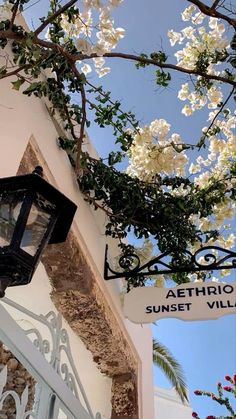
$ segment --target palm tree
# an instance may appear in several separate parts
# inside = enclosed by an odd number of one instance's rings
[[[153,360],[154,364],[160,368],[175,389],[175,390],[180,397],[183,402],[188,400],[187,392],[187,388],[186,384],[183,370],[181,366],[169,350],[162,344],[154,339],[153,340]]]

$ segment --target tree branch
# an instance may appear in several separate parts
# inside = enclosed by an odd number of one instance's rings
[[[88,99],[87,98],[87,102],[91,107],[91,109],[94,109],[99,113],[101,114],[99,115],[103,115],[102,110],[96,105]],[[117,125],[115,122],[111,121],[109,122],[111,126],[112,126],[122,134],[123,134],[123,130],[118,126]],[[136,131],[137,133],[137,128]]]
[[[116,221],[121,222],[126,218],[126,214],[122,213],[113,213],[113,212],[104,202],[104,205],[98,203],[98,200],[94,197],[93,197],[84,191],[83,190],[84,200],[91,204],[92,203],[93,204],[95,208],[102,210],[107,216],[114,220],[118,220]],[[132,216],[129,220],[130,224],[142,225],[142,223],[134,218]],[[124,210],[128,208],[129,207],[125,207]]]
[[[231,85],[236,88],[236,82],[228,78],[211,74],[207,74],[198,70],[192,70],[188,69],[172,64],[168,63],[164,63],[156,61],[150,58],[145,58],[131,54],[115,52],[106,53],[102,56],[94,53],[89,55],[85,54],[71,54],[67,51],[65,47],[49,41],[45,41],[35,37],[31,40],[35,45],[39,45],[45,48],[52,49],[58,51],[62,54],[68,59],[71,64],[77,61],[81,61],[87,59],[102,57],[113,58],[120,58],[128,60],[156,66],[160,68],[173,70],[176,71],[191,75],[201,76],[202,77],[209,80],[214,80],[225,83]],[[12,39],[23,44],[27,38],[25,35],[21,35],[17,34],[10,30],[0,31],[0,38],[7,39]]]
[[[215,0],[210,8],[212,9],[216,9],[216,8],[220,2],[222,0]]]
[[[208,6],[201,1],[199,0],[186,0],[189,2],[197,6],[202,13],[208,16],[217,18],[222,19],[226,21],[236,29],[236,20],[231,18],[228,16],[221,13],[217,11],[215,7],[216,7],[217,3],[219,2],[214,2],[216,5],[211,7]]]
[[[229,84],[236,88],[236,82],[224,77],[211,74],[207,74],[198,70],[192,70],[188,69],[172,64],[168,63],[164,63],[158,62],[152,59],[142,57],[131,54],[115,52],[111,52],[109,53],[105,53],[102,57],[113,58],[120,58],[156,66],[160,68],[164,68],[192,75],[200,76],[206,79],[210,80],[214,80]],[[84,54],[77,55],[77,60],[82,60],[100,57],[99,55],[95,54],[88,55]]]
[[[14,22],[18,9],[20,1],[21,0],[17,0],[12,9],[12,14],[10,24],[10,29],[12,29]]]
[[[6,78],[14,75],[18,75],[18,73],[31,67],[33,66],[31,65],[23,65],[23,66],[16,68],[16,69],[9,72],[0,76],[0,79]]]
[[[205,143],[205,140],[209,132],[213,126],[215,122],[219,115],[222,111],[230,99],[234,92],[234,87],[229,94],[224,102],[223,102],[218,111],[211,122],[206,132],[205,131],[202,137],[197,145],[199,148],[202,146],[203,140]],[[200,145],[199,143],[201,143],[201,146]]]
[[[54,13],[47,18],[34,32],[34,33],[36,37],[51,23],[61,14],[67,10],[69,8],[74,5],[77,1],[78,0],[70,0],[70,1],[60,8]]]
[[[35,36],[35,37],[32,38],[32,44],[37,45],[47,49],[51,49],[56,51],[60,53],[72,63],[76,61],[78,59],[71,54],[62,46],[58,44],[40,39]],[[10,39],[22,44],[24,44],[27,40],[27,35],[19,34],[16,33],[9,29],[8,30],[4,30],[0,31],[0,39]]]
[[[135,131],[136,132],[138,133],[137,127],[133,125],[135,124],[134,123],[128,114],[119,107],[118,111],[125,116],[130,123],[133,127]],[[106,96],[106,94],[97,87],[87,80],[86,83],[86,84],[90,86],[102,96],[105,98]],[[110,99],[108,99],[108,101],[111,105],[115,106],[116,105],[115,102]]]
[[[76,171],[77,175],[79,175],[80,167],[80,158],[82,147],[83,140],[84,136],[85,127],[86,119],[86,96],[84,87],[83,83],[80,83],[80,89],[82,106],[82,118],[80,126],[80,134],[78,139],[77,137],[77,152],[76,167]],[[81,80],[81,75],[77,69],[75,64],[72,64],[71,67],[73,72],[75,76],[78,80]]]

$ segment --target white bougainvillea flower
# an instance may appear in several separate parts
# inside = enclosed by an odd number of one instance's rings
[[[167,123],[166,120],[162,119],[157,119],[150,123],[150,131],[152,136],[157,137],[160,139],[166,136],[170,129],[170,124]]]
[[[81,68],[81,71],[86,75],[92,71],[91,66],[88,64],[83,64]]]
[[[198,11],[192,16],[191,21],[193,24],[197,25],[202,23],[206,16],[206,15]]]
[[[169,38],[171,46],[173,46],[177,43],[181,43],[182,39],[183,41],[183,35],[182,37],[181,33],[173,31],[174,30],[169,30],[167,34]]]
[[[178,93],[178,97],[180,100],[184,101],[188,98],[189,94],[189,84],[187,83],[183,83],[185,84],[182,84],[181,88]]]
[[[100,9],[102,6],[102,2],[99,0],[83,0],[83,5],[84,3],[85,7],[90,8]]]
[[[193,5],[191,5],[186,8],[185,9],[182,13],[181,16],[183,21],[189,21],[191,18],[193,14],[196,10],[196,7]]]
[[[110,3],[112,7],[116,7],[120,5],[123,1],[124,0],[109,0],[109,4]]]
[[[191,163],[190,167],[189,168],[189,173],[191,174],[195,174],[199,172],[200,172],[201,168],[202,167],[198,164]]]
[[[167,174],[176,173],[180,176],[184,176],[184,169],[188,161],[187,155],[183,152],[178,152],[177,147],[182,144],[181,137],[175,133],[168,137],[168,134],[170,129],[170,125],[165,119],[155,119],[151,124],[138,129],[138,131],[133,132],[133,141],[129,151],[129,165],[126,172],[131,176],[137,177],[142,180],[147,181],[151,180],[156,174]]]
[[[197,30],[191,26],[189,26],[181,30],[182,35],[183,33],[184,38],[189,39],[193,39],[195,31]]]
[[[105,61],[105,59],[101,57],[95,57],[97,58],[93,58],[94,65],[96,69],[99,68],[100,68],[104,65]]]
[[[207,92],[207,96],[209,100],[208,107],[214,109],[218,107],[218,106],[222,101],[223,96],[221,91],[215,87],[211,87]]]
[[[104,76],[109,73],[111,69],[109,68],[111,67],[105,67],[101,68],[97,68],[96,71],[99,77],[100,78]]]
[[[90,55],[92,51],[91,46],[91,45],[86,39],[80,38],[76,40],[75,44],[78,51],[83,53],[86,54]]]
[[[213,30],[217,31],[217,32],[222,34],[223,33],[225,32],[225,28],[224,24],[219,21],[219,19],[212,17],[210,17],[209,22],[209,27]]]
[[[192,115],[193,111],[191,107],[189,105],[185,105],[182,110],[181,112],[186,116],[188,116]]]

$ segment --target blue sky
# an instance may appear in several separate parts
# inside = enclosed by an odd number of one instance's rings
[[[173,319],[160,320],[153,328],[153,335],[168,347],[182,365],[186,376],[190,394],[190,401],[194,411],[199,412],[201,419],[205,418],[209,414],[227,414],[224,410],[209,399],[205,399],[193,395],[193,390],[200,388],[214,392],[216,383],[223,379],[224,375],[236,373],[236,316],[228,315],[217,320],[196,322],[185,322]],[[149,69],[136,71],[134,63],[115,59],[106,61],[112,68],[111,74],[96,82],[103,84],[105,89],[112,91],[112,98],[123,100],[123,109],[132,110],[143,123],[149,122],[156,118],[165,118],[172,126],[172,132],[180,133],[186,142],[193,142],[199,139],[201,126],[205,125],[206,113],[202,112],[196,113],[189,120],[181,113],[182,103],[176,99],[179,85],[186,81],[186,76],[178,75],[166,90],[155,86],[153,70]],[[122,6],[116,10],[115,15],[116,27],[123,27],[127,30],[126,37],[120,43],[118,51],[134,53],[149,52],[162,49],[173,54],[166,36],[168,29],[178,30],[183,24],[180,18],[180,12],[190,3],[182,0],[147,0],[124,0]],[[113,148],[110,132],[98,128],[92,124],[89,130],[89,134],[100,154],[104,155]],[[26,12],[27,21],[32,21],[34,16],[39,16],[43,15],[42,8],[47,2],[42,0]],[[154,367],[154,384],[168,388],[168,383],[159,370]],[[231,274],[231,280],[235,280],[235,274]]]
[[[232,375],[236,370],[236,362],[235,358],[236,350],[236,320],[235,315],[227,315],[216,320],[206,321],[185,322],[175,319],[165,319],[158,321],[156,325],[152,327],[154,336],[167,346],[178,360],[184,369],[187,380],[190,396],[190,402],[194,411],[197,411],[202,419],[211,414],[226,415],[226,410],[218,405],[210,399],[206,397],[198,397],[193,394],[194,389],[199,389],[216,392],[216,384],[220,381],[225,385],[229,384],[223,379],[226,374]],[[158,368],[154,367],[154,384],[169,388],[168,382]]]

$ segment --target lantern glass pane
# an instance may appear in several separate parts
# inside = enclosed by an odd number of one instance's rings
[[[0,247],[9,246],[11,242],[16,223],[22,204],[24,196],[22,196],[22,193],[13,192],[11,193],[4,193],[0,194]]]
[[[50,203],[42,198],[41,196],[37,195],[37,197],[33,204],[29,213],[24,233],[22,238],[20,247],[26,252],[32,256],[34,256],[41,245],[44,239],[44,237],[48,229],[51,218],[54,211],[54,206]]]

